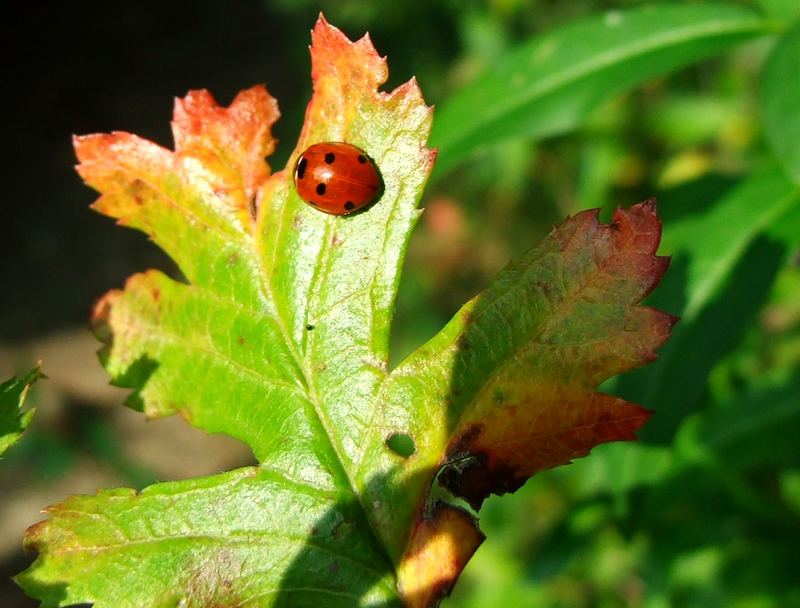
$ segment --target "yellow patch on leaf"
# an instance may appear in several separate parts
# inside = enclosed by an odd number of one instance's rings
[[[408,608],[424,608],[430,606],[449,593],[461,572],[484,538],[472,516],[463,510],[443,503],[435,503],[433,517],[424,517],[419,520],[409,541],[405,554],[398,567],[398,588]]]

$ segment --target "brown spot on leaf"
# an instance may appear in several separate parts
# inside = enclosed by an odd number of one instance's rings
[[[517,473],[514,468],[496,464],[490,468],[487,464],[488,458],[485,453],[478,453],[447,465],[442,470],[438,478],[441,485],[455,495],[464,498],[473,509],[477,510],[481,508],[483,500],[492,493],[500,495],[518,490],[525,482],[526,477]]]
[[[241,595],[242,587],[239,577],[242,572],[242,558],[235,553],[227,549],[221,549],[215,553],[203,555],[202,560],[195,563],[187,563],[185,568],[186,578],[184,585],[184,600],[180,605],[199,606],[206,608],[229,608],[242,605],[245,598]]]
[[[561,465],[588,454],[593,447],[603,442],[635,439],[634,432],[650,417],[650,412],[623,400],[579,387],[545,385],[529,386],[523,383],[512,390],[506,387],[503,407],[497,407],[495,393],[487,395],[485,408],[477,407],[471,420],[466,419],[454,434],[438,476],[439,483],[455,495],[464,498],[477,511],[484,499],[493,493],[498,495],[515,491],[535,473]]]
[[[455,495],[464,498],[473,509],[479,510],[484,499],[492,493],[499,494],[515,491],[524,484],[527,477],[518,473],[515,468],[494,462],[490,467],[489,455],[480,449],[480,437],[484,429],[482,424],[472,424],[448,450],[448,461],[442,468],[437,479],[442,486]]]

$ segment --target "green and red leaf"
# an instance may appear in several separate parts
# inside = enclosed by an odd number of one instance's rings
[[[206,432],[224,432],[249,444],[260,465],[210,478],[152,486],[141,492],[114,490],[72,499],[49,509],[50,519],[30,530],[26,543],[41,555],[18,581],[47,607],[89,601],[99,607],[228,604],[255,606],[297,604],[433,606],[448,591],[483,538],[473,513],[430,497],[434,482],[478,508],[487,494],[513,490],[533,474],[583,455],[600,442],[631,439],[650,414],[640,407],[597,392],[599,382],[652,360],[675,319],[639,304],[664,273],[668,261],[655,255],[661,229],[652,201],[617,212],[611,225],[601,225],[594,211],[570,217],[536,248],[502,272],[486,291],[467,304],[443,330],[393,371],[388,370],[389,332],[401,265],[435,153],[426,146],[432,115],[413,79],[389,93],[378,91],[388,76],[386,64],[366,37],[354,43],[320,18],[311,35],[313,94],[300,138],[284,169],[272,174],[264,158],[276,145],[269,132],[279,112],[263,86],[244,91],[226,109],[199,90],[175,102],[174,152],[125,132],[75,138],[81,176],[101,194],[93,208],[147,234],[178,263],[186,283],[152,270],[135,276],[100,300],[94,314],[95,332],[104,341],[103,360],[115,383],[135,389],[129,402],[149,416],[181,415]],[[347,217],[327,216],[302,202],[292,184],[292,167],[308,144],[343,140],[365,150],[381,170],[385,192],[366,212]],[[407,455],[393,451],[390,440],[399,434],[414,447]]]

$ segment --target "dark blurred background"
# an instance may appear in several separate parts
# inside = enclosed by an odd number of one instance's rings
[[[92,302],[133,273],[154,266],[174,273],[172,263],[141,234],[120,228],[87,208],[95,196],[74,174],[70,135],[124,129],[171,147],[169,123],[174,98],[193,88],[207,88],[224,105],[240,90],[262,82],[279,101],[283,116],[274,130],[280,143],[270,166],[281,169],[295,142],[310,92],[308,34],[320,10],[353,39],[368,30],[378,51],[389,58],[391,88],[415,74],[429,103],[440,103],[519,41],[598,10],[648,4],[631,0],[530,1],[516,0],[401,2],[395,0],[283,1],[197,2],[1,3],[0,22],[4,24],[2,207],[0,238],[0,377],[24,370],[40,358],[50,379],[36,386],[37,419],[29,433],[0,464],[0,607],[35,606],[8,579],[30,563],[20,546],[25,527],[40,519],[39,509],[67,495],[117,485],[141,487],[154,481],[212,473],[250,462],[250,450],[224,437],[208,437],[175,419],[148,422],[120,405],[126,392],[111,388],[93,353],[97,347],[86,326]],[[517,140],[496,147],[480,163],[470,162],[432,183],[422,204],[427,210],[412,242],[398,303],[393,357],[396,362],[434,332],[516,254],[527,249],[567,214],[582,208],[626,205],[698,180],[709,180],[711,191],[721,193],[763,155],[755,90],[769,42],[762,41],[651,83],[602,107],[580,132],[537,145]],[[686,542],[676,549],[660,543],[683,514],[695,524],[688,533],[702,535],[703,517],[717,524],[730,507],[724,491],[693,502],[707,484],[685,471],[643,496],[615,488],[615,471],[584,469],[537,478],[513,497],[489,501],[482,522],[490,537],[459,585],[451,606],[642,606],[733,606],[744,608],[800,606],[797,560],[776,537],[800,540],[800,463],[795,457],[763,483],[788,485],[794,497],[794,518],[756,521],[757,551],[749,551],[747,543]],[[764,355],[794,377],[800,360],[800,279],[796,264],[785,269],[776,292],[761,308],[715,384],[724,393],[729,374],[761,374]],[[745,593],[726,595],[729,559],[762,560],[774,581],[757,568]],[[649,518],[636,508],[685,491],[693,495],[670,510],[675,519]],[[656,477],[674,465],[675,454],[653,448],[645,460]],[[766,508],[735,475],[727,481],[748,510]],[[734,517],[721,537],[738,535],[743,528]]]

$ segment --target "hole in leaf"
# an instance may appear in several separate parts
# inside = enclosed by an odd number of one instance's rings
[[[408,458],[414,454],[416,450],[414,442],[410,435],[403,433],[395,433],[386,439],[386,446],[396,454],[404,458]]]

